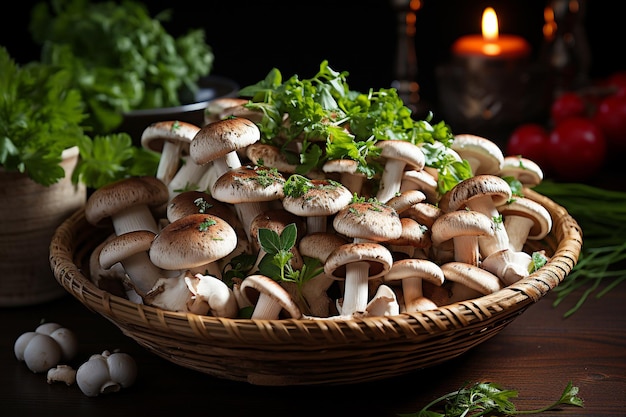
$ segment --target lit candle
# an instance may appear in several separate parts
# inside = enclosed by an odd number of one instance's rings
[[[481,28],[482,28],[482,35],[466,35],[461,37],[453,44],[452,49],[453,54],[457,57],[466,58],[476,58],[508,61],[525,59],[530,55],[531,49],[529,44],[524,38],[514,35],[503,35],[499,34],[498,21],[494,8],[488,7],[483,12]]]

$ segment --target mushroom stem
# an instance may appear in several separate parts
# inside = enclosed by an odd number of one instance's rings
[[[357,312],[363,312],[366,308],[368,300],[369,262],[355,262],[346,265],[345,287],[343,301],[340,312],[342,316],[349,316]]]
[[[182,142],[178,141],[174,142],[168,140],[164,141],[162,151],[157,168],[156,177],[161,180],[166,184],[169,184],[177,171],[179,166],[180,157],[183,147]]]
[[[168,185],[170,200],[184,190],[194,189],[198,189],[201,179],[211,164],[203,165],[197,165],[191,158],[186,157],[182,166],[178,170]]]
[[[144,295],[153,288],[158,279],[163,275],[162,270],[153,264],[150,259],[148,252],[144,251],[132,255],[124,259],[120,262],[133,285],[136,292],[141,295]]]
[[[380,187],[376,197],[380,202],[385,203],[400,191],[400,186],[404,169],[407,163],[398,159],[390,159],[386,162],[380,182]]]
[[[138,204],[130,206],[111,216],[115,233],[117,236],[136,230],[146,230],[154,233],[158,233],[158,226],[155,218],[147,205]]]
[[[278,303],[269,295],[264,293],[260,293],[258,300],[254,308],[251,318],[254,319],[278,319],[282,306]]]

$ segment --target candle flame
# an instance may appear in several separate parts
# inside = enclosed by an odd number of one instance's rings
[[[481,28],[482,28],[482,33],[484,40],[489,42],[493,42],[497,41],[499,36],[498,21],[497,16],[494,9],[488,6],[483,12]]]

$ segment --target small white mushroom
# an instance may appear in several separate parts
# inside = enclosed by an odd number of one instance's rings
[[[117,392],[132,385],[135,381],[137,374],[137,366],[133,358],[129,354],[118,352],[111,353],[105,350],[102,354],[96,354],[91,356],[88,361],[82,364],[78,369],[76,373],[76,382],[83,393],[90,397]]]
[[[26,332],[18,337],[14,344],[14,354],[19,361],[24,361],[28,368],[32,371],[36,373],[46,372],[57,365],[62,361],[68,361],[74,358],[77,351],[77,339],[73,332],[56,323],[46,323],[37,327],[35,331]]]
[[[47,375],[47,381],[49,385],[56,382],[62,382],[69,386],[74,384],[76,381],[76,375],[77,371],[68,365],[60,364],[55,367],[48,370]]]

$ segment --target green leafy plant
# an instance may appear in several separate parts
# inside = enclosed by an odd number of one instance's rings
[[[465,386],[458,390],[446,394],[436,399],[417,412],[408,414],[398,414],[403,417],[450,417],[509,416],[533,414],[537,414],[558,408],[564,405],[583,407],[583,400],[577,396],[580,390],[569,382],[558,400],[544,407],[532,410],[517,410],[515,404],[509,399],[518,397],[518,392],[514,390],[504,390],[499,385],[492,382],[476,382]]]
[[[65,69],[37,62],[19,66],[4,47],[0,47],[0,106],[0,165],[4,170],[24,173],[41,185],[48,186],[60,181],[65,174],[61,164],[63,150],[78,145],[80,152],[79,163],[72,176],[74,183],[81,181],[89,187],[96,188],[114,180],[133,175],[155,175],[159,155],[139,148],[132,148],[129,134],[120,134],[91,138],[85,134],[84,123],[87,115],[80,91],[72,86],[72,74]]]
[[[577,290],[582,289],[583,293],[565,313],[565,317],[569,317],[581,308],[589,297],[595,294],[595,298],[600,298],[618,285],[626,281],[626,243],[624,239],[626,232],[626,193],[604,189],[580,183],[564,183],[547,180],[535,187],[535,191],[539,192],[564,207],[577,222],[583,231],[583,246],[577,263],[562,283],[553,290],[557,295],[553,306],[558,306]]]
[[[456,160],[449,149],[454,137],[448,125],[443,122],[432,124],[432,113],[424,120],[414,120],[411,113],[393,88],[363,93],[351,90],[347,82],[348,73],[335,71],[329,66],[327,61],[323,61],[317,74],[308,79],[300,79],[296,74],[284,81],[279,69],[273,68],[262,81],[239,90],[240,96],[250,97],[248,108],[263,112],[264,116],[260,124],[263,142],[279,147],[290,162],[297,165],[297,173],[303,175],[333,159],[351,159],[359,163],[357,171],[371,179],[382,172],[382,167],[377,159],[381,151],[375,143],[381,140],[402,140],[421,145],[426,157],[426,165],[438,169],[439,192],[444,193],[461,180],[472,176],[468,162]],[[303,147],[295,153],[289,146],[297,139]],[[283,115],[288,115],[289,123],[283,123]]]
[[[42,46],[41,62],[65,68],[69,71],[75,87],[81,91],[88,107],[89,123],[97,134],[110,133],[122,123],[124,111],[175,106],[180,104],[184,95],[193,97],[197,90],[199,78],[209,74],[212,68],[214,57],[212,50],[205,40],[204,30],[198,29],[189,30],[185,35],[175,38],[166,31],[162,24],[171,18],[171,11],[164,11],[152,18],[144,4],[132,0],[95,2],[87,0],[54,0],[39,3],[34,7],[29,28],[35,41]]]
[[[301,305],[307,305],[302,293],[302,286],[308,281],[322,272],[323,268],[319,260],[312,258],[304,257],[304,262],[301,269],[294,269],[291,262],[294,255],[292,251],[296,243],[297,233],[297,228],[295,224],[291,223],[284,228],[280,234],[270,229],[264,228],[259,229],[258,236],[258,240],[261,247],[265,253],[258,266],[259,273],[269,277],[280,282],[290,282],[296,284],[298,296]]]

